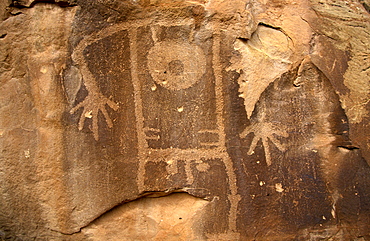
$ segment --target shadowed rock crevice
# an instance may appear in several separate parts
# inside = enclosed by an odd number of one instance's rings
[[[76,6],[77,4],[77,0],[12,0],[10,7],[25,8],[30,8],[34,7],[35,4],[40,3],[52,3],[57,5],[61,7],[69,7]]]

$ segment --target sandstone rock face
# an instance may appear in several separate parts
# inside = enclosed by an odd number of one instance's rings
[[[315,0],[284,1],[240,0],[89,0],[23,1],[0,0],[0,148],[0,192],[0,240],[340,240],[370,240],[370,111],[369,50],[370,28],[369,1],[337,1]]]

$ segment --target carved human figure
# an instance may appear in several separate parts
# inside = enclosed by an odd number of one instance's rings
[[[135,116],[137,136],[138,156],[137,184],[139,193],[158,190],[185,189],[195,195],[218,196],[220,202],[230,203],[229,210],[223,208],[229,228],[228,232],[232,233],[236,232],[236,222],[237,206],[240,198],[237,194],[236,179],[231,158],[227,155],[222,114],[221,70],[219,62],[220,37],[208,38],[216,29],[202,29],[196,32],[194,23],[191,18],[188,22],[152,24],[142,23],[133,27],[129,24],[116,25],[102,30],[83,39],[76,48],[72,57],[79,66],[87,92],[87,97],[70,110],[72,114],[83,108],[79,118],[78,128],[83,130],[86,119],[92,118],[92,131],[96,141],[99,141],[99,129],[105,121],[109,129],[114,126],[106,106],[118,112],[119,104],[104,95],[100,89],[99,71],[95,70],[90,66],[101,68],[98,64],[91,65],[94,61],[87,51],[94,44],[104,46],[104,42],[117,41],[112,36],[121,32],[128,32],[129,43],[127,48],[120,48],[130,55],[130,64],[122,67],[121,71],[129,70],[131,77],[119,81],[132,82],[135,112],[122,114]],[[227,190],[209,186],[210,182],[200,182],[200,180],[213,178],[216,169],[221,166],[218,175],[225,176],[228,181],[219,186],[225,186]],[[102,71],[102,78],[112,72],[121,72],[117,66],[110,66]],[[104,122],[97,123],[99,112],[103,118]],[[107,51],[103,46],[101,51]]]

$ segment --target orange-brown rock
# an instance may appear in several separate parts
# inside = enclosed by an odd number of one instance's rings
[[[253,0],[61,0],[49,1],[27,0],[0,0],[0,240],[340,240],[370,240],[370,157],[369,118],[370,106],[369,55],[370,23],[369,4],[367,0],[333,1],[323,0],[271,1]]]

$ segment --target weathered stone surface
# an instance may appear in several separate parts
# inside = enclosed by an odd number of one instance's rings
[[[0,54],[0,125],[1,160],[0,239],[46,240],[370,240],[370,219],[369,56],[370,18],[367,1],[310,1],[204,0],[72,1],[1,1]]]
[[[209,202],[183,193],[181,194],[172,194],[168,196],[160,198],[145,198],[123,205],[104,215],[82,230],[82,234],[87,237],[87,240],[181,240],[201,240],[205,238],[202,232],[193,227],[197,222],[201,222],[204,208],[207,205],[213,205]]]

